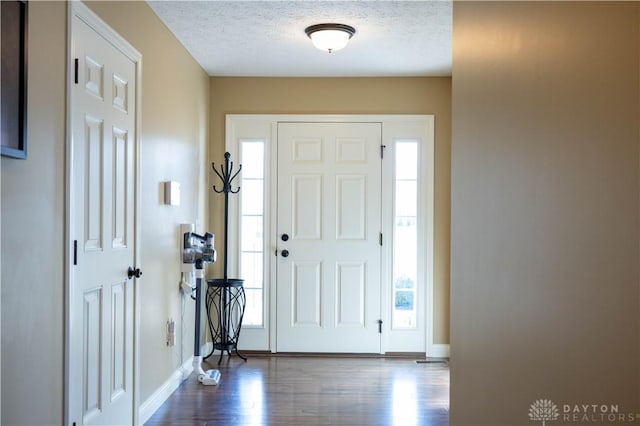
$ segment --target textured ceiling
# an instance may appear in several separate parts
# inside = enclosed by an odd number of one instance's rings
[[[148,1],[149,5],[210,76],[445,76],[451,75],[452,47],[452,3],[448,1]],[[357,32],[345,49],[330,54],[315,49],[303,31],[308,25],[327,22],[343,23],[355,27]]]

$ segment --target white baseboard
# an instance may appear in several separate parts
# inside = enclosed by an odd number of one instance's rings
[[[138,411],[139,417],[139,424],[144,425],[149,419],[172,394],[178,388],[182,382],[188,378],[193,371],[193,356],[189,358],[177,369],[173,373],[150,397],[141,404]],[[211,347],[211,343],[206,343],[201,346],[200,354],[207,354]]]
[[[190,357],[177,369],[173,373],[151,396],[140,405],[139,410],[139,424],[144,425],[149,419],[171,395],[190,374],[193,370],[193,357]]]
[[[430,344],[427,350],[427,357],[432,358],[430,357],[437,358],[448,358],[450,355],[450,348],[449,344]]]

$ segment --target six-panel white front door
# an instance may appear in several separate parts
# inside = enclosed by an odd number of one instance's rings
[[[278,123],[277,185],[278,189],[277,216],[278,254],[277,269],[277,352],[380,353],[381,345],[378,321],[380,317],[380,266],[381,248],[379,240],[381,225],[381,123]]]
[[[76,249],[76,258],[71,272],[72,284],[70,297],[69,410],[69,423],[76,424],[128,425],[133,423],[134,281],[128,278],[127,269],[134,264],[134,235],[135,129],[136,64],[75,14],[72,23],[72,60],[77,66],[77,81],[71,83],[73,158],[71,187],[73,192],[71,233]]]

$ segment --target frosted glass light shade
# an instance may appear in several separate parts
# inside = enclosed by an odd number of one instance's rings
[[[345,47],[350,39],[355,33],[355,29],[350,26],[342,24],[318,24],[306,28],[305,32],[311,40],[315,47],[321,50],[331,53]]]

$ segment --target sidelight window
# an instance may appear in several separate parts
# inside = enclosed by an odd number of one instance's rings
[[[261,141],[240,141],[240,146],[242,169],[240,187],[240,266],[241,276],[244,280],[244,286],[246,294],[246,306],[243,321],[243,326],[264,326],[264,257],[264,194],[265,190],[264,165],[265,157],[264,153],[265,143]]]
[[[394,202],[393,225],[393,269],[392,320],[394,328],[415,328],[417,317],[418,239],[418,141],[397,141],[395,145],[394,175],[393,180]]]

